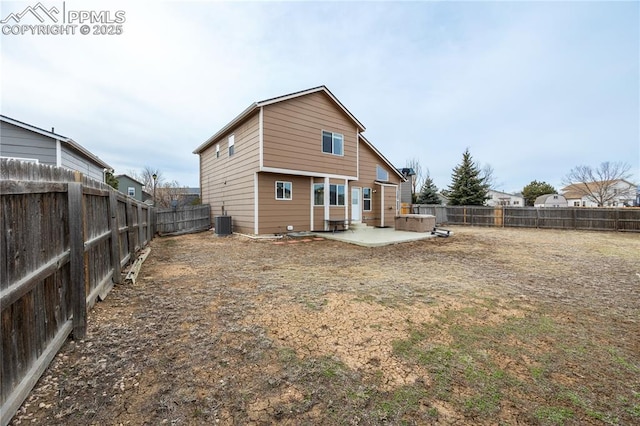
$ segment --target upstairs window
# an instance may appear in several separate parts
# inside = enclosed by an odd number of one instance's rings
[[[276,200],[292,200],[292,183],[290,182],[276,181],[275,185],[276,193]]]
[[[382,167],[378,165],[376,167],[376,180],[384,182],[386,182],[389,180],[389,176],[387,171]]]
[[[235,143],[235,139],[234,135],[232,135],[228,137],[228,145],[229,157],[233,155],[235,151],[234,147]]]
[[[128,187],[127,192],[128,195],[132,197],[135,197],[135,187]]]
[[[338,133],[334,133],[325,131],[322,131],[322,152],[325,153],[343,156],[343,135]]]

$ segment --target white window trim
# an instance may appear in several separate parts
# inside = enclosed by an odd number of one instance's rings
[[[135,197],[135,187],[127,187],[127,194],[128,196]],[[132,191],[133,193],[133,194],[131,193]]]
[[[321,152],[324,154],[339,156],[343,157],[344,155],[344,147],[345,143],[344,139],[344,135],[340,133],[328,131],[326,130],[321,130]],[[334,145],[333,141],[334,135],[339,135],[342,139],[342,153],[338,154],[334,152]],[[325,152],[324,149],[324,133],[329,133],[332,137],[332,141],[331,152]]]
[[[328,194],[329,192],[329,206],[332,207],[342,207],[347,206],[346,199],[346,192],[347,186],[344,184],[330,184]],[[338,187],[341,186],[344,188],[344,204],[337,204],[339,199],[338,192]],[[330,196],[331,192],[331,186],[336,186],[336,204],[331,204]]]
[[[292,182],[288,181],[276,181],[275,184],[275,199],[279,201],[288,201],[292,200]],[[288,184],[289,186],[289,191],[290,197],[288,198],[284,197],[285,191],[284,192],[285,186],[283,186],[283,197],[281,198],[278,197],[278,184],[280,183],[285,185]]]
[[[229,157],[233,156],[235,153],[235,147],[234,149],[235,143],[235,136],[236,135],[232,134],[228,137],[228,153]]]
[[[324,202],[324,194],[325,184],[323,183],[314,182],[312,185],[312,206],[316,207],[320,207],[325,205]],[[316,204],[315,201],[315,194],[316,186],[321,186],[323,189],[323,197],[322,204]]]
[[[362,210],[364,212],[371,212],[373,207],[372,203],[373,195],[373,189],[369,187],[366,187],[362,188],[362,196],[363,198],[362,203],[363,201]],[[365,198],[365,190],[369,189],[369,198]],[[366,205],[365,201],[369,200],[369,209],[365,209],[365,205]]]
[[[216,158],[219,158],[220,154],[220,144],[218,144],[220,143],[216,144]]]
[[[379,165],[376,165],[376,180],[386,182],[390,181],[389,180],[389,172]],[[379,173],[380,171],[386,175],[386,177],[385,179],[381,179]]]

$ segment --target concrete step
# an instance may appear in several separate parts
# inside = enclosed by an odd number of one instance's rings
[[[373,229],[374,228],[369,226],[365,223],[359,222],[351,222],[349,225],[349,229],[355,231],[365,231],[369,229]]]

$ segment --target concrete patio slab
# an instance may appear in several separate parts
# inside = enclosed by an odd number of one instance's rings
[[[365,229],[360,229],[330,232],[318,232],[314,235],[328,239],[336,240],[367,247],[375,247],[427,239],[437,237],[429,232],[419,232],[397,231],[393,228],[374,228],[368,227]]]

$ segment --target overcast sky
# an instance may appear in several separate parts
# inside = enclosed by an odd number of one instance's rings
[[[260,3],[95,1],[42,1],[44,7],[68,11],[109,11],[113,19],[117,10],[125,11],[120,35],[45,35],[0,35],[1,39],[1,112],[5,115],[70,137],[114,167],[116,174],[139,170],[146,166],[161,169],[166,180],[175,180],[184,186],[199,186],[198,158],[192,151],[253,102],[325,84],[366,128],[364,135],[397,167],[404,167],[409,159],[416,158],[441,190],[450,184],[452,171],[468,147],[476,163],[492,165],[499,190],[518,191],[533,180],[545,181],[559,188],[562,177],[573,167],[582,164],[596,166],[605,161],[625,161],[632,166],[634,180],[640,180],[640,2],[264,2]],[[1,2],[1,20],[38,2]],[[39,23],[26,15],[20,23]]]

